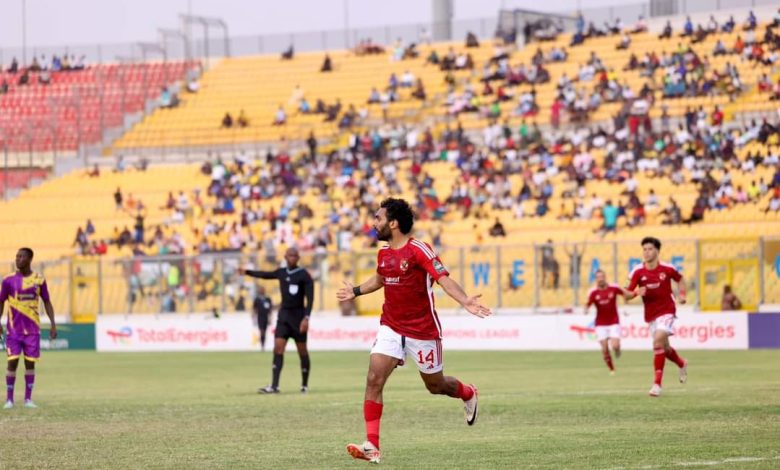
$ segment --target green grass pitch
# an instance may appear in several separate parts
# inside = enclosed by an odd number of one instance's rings
[[[445,373],[478,385],[480,392],[480,417],[474,428],[465,425],[460,401],[427,393],[413,366],[400,369],[392,375],[386,390],[381,432],[382,468],[624,469],[657,468],[780,468],[780,351],[680,351],[690,362],[689,383],[680,386],[675,365],[667,363],[663,397],[654,400],[646,395],[651,384],[652,352],[628,352],[616,363],[618,375],[610,377],[598,352],[448,352],[445,358]],[[45,352],[39,366],[34,398],[41,408],[32,410],[20,407],[24,386],[21,369],[17,381],[17,408],[1,411],[0,469],[40,468],[153,469],[251,469],[363,468],[370,464],[350,459],[344,445],[365,440],[361,407],[368,353],[312,353],[311,393],[302,396],[298,391],[300,376],[297,355],[287,352],[279,396],[260,396],[255,389],[270,382],[270,355],[266,353],[211,353],[117,354],[86,352]]]

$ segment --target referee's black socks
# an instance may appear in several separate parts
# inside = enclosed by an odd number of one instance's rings
[[[310,358],[308,354],[304,356],[300,356],[300,360],[302,377],[302,387],[308,387],[308,381],[310,369]]]
[[[274,354],[273,358],[272,375],[272,387],[278,389],[279,385],[279,381],[281,372],[283,366],[284,358],[283,354]]]

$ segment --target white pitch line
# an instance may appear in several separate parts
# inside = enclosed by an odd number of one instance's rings
[[[646,465],[633,467],[625,466],[612,467],[606,470],[650,470],[662,468],[667,468],[671,466],[676,467],[714,466],[735,463],[770,461],[780,460],[780,456],[768,457],[760,457],[744,456],[742,457],[735,457],[719,460],[699,461],[677,462],[659,465]]]
[[[642,395],[646,395],[646,391],[635,387],[631,388],[612,389],[592,390],[586,390],[566,392],[524,392],[497,394],[485,394],[484,396],[494,398],[500,398],[520,396],[526,396],[530,397],[537,396],[563,396],[616,395],[632,395],[637,394]],[[710,392],[722,389],[714,387],[700,387],[696,388],[688,387],[671,388],[663,388],[663,394]]]

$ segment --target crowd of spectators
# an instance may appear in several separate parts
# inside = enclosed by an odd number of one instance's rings
[[[365,117],[364,109],[318,103],[310,108],[302,89],[296,86],[288,103],[302,112],[325,112],[327,119],[346,119],[347,146],[320,151],[313,133],[307,142],[309,152],[296,155],[285,148],[252,158],[241,152],[230,160],[216,156],[201,168],[210,183],[189,196],[183,192],[168,199],[169,220],[150,237],[131,232],[130,242],[151,247],[150,251],[203,253],[252,247],[275,259],[279,245],[295,244],[302,250],[349,250],[356,238],[369,247],[377,242],[370,220],[380,199],[409,185],[417,196],[415,204],[420,219],[442,220],[453,211],[465,218],[486,219],[493,210],[502,211],[502,218],[540,217],[561,220],[601,220],[596,231],[604,236],[623,227],[641,226],[652,216],[666,224],[697,223],[709,212],[768,200],[762,211],[780,211],[780,164],[777,145],[780,134],[777,120],[758,120],[739,125],[724,123],[724,113],[719,107],[687,109],[679,124],[672,124],[666,111],[654,124],[648,112],[656,104],[652,80],[635,93],[595,52],[577,68],[576,77],[560,76],[551,116],[551,129],[542,130],[533,119],[538,110],[533,86],[518,94],[516,84],[539,85],[550,81],[547,64],[568,60],[567,48],[537,49],[529,64],[510,64],[511,49],[496,44],[493,56],[481,68],[480,91],[469,80],[459,93],[453,82],[443,103],[452,117],[465,112],[480,112],[492,118],[478,136],[466,133],[458,122],[437,133],[426,127],[393,123],[358,131],[348,124]],[[745,88],[737,68],[729,63],[721,70],[713,70],[708,61],[686,45],[679,45],[672,53],[648,51],[640,58],[633,54],[625,70],[643,69],[649,78],[662,75],[660,89],[666,98],[737,92]],[[424,84],[408,69],[403,74],[390,76],[386,87],[372,89],[366,104],[389,103],[399,99],[400,90],[409,89],[425,98]],[[692,205],[681,206],[675,196],[662,201],[653,191],[642,192],[638,182],[661,177],[676,186],[695,184],[698,195]],[[425,164],[444,160],[457,167],[460,175],[447,194],[439,194]],[[440,67],[446,78],[454,68],[477,68],[468,53],[451,50],[442,58],[433,52],[427,61]],[[630,34],[647,30],[642,18],[626,29],[619,19],[600,31],[591,22],[588,34]],[[589,124],[588,114],[607,101],[622,104],[610,123]],[[753,174],[760,167],[776,168],[771,182],[758,177],[749,186],[733,183],[731,174]],[[603,198],[587,190],[591,181],[606,181],[621,188],[620,197]],[[173,228],[192,220],[203,222],[192,226],[195,247],[183,247]],[[325,224],[314,226],[314,209],[305,204],[311,194],[329,207]],[[499,102],[517,100],[515,115],[525,118],[514,127],[500,113]],[[759,81],[759,92],[777,96],[780,91],[764,74]],[[769,151],[737,156],[751,142],[763,143]],[[505,236],[506,228],[496,219],[488,235]],[[269,210],[260,202],[275,197],[282,198],[277,210]],[[211,221],[208,215],[236,215],[233,223]],[[373,42],[364,39],[357,47],[370,54]],[[287,120],[281,103],[276,121],[281,125]],[[769,33],[766,49],[776,49],[774,33]],[[397,162],[410,161],[410,171],[400,172]],[[562,131],[560,123],[565,112],[572,124]],[[410,46],[397,41],[394,50],[408,50]],[[707,30],[715,31],[725,25],[709,25]],[[236,125],[229,113],[224,119]]]

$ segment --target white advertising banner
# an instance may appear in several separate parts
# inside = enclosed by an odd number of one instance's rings
[[[257,344],[257,334],[249,315],[224,315],[219,318],[204,314],[183,316],[171,315],[167,316],[137,315],[120,316],[108,315],[99,316],[96,325],[96,346],[98,351],[234,351],[255,349]]]
[[[173,316],[101,316],[96,323],[97,347],[98,351],[231,351],[259,349],[258,334],[249,315],[235,314],[216,319],[207,315]],[[444,331],[443,347],[450,350],[594,350],[598,348],[593,324],[594,316],[562,315],[537,315],[495,316],[485,319],[467,316],[445,316],[441,318]],[[681,314],[675,324],[675,335],[672,340],[674,347],[682,349],[748,349],[748,327],[747,314],[740,313]],[[316,316],[312,317],[308,340],[309,350],[370,350],[379,325],[378,317]],[[622,348],[628,350],[646,350],[651,348],[652,339],[648,327],[640,314],[620,317]],[[270,326],[268,334],[272,338],[274,329]],[[288,348],[295,348],[291,341]]]
[[[534,316],[525,315],[521,316],[495,316],[485,319],[467,316],[446,316],[441,318],[443,329],[443,346],[450,350],[590,350],[598,348],[593,322],[595,316],[573,315],[556,315]],[[738,313],[718,314],[683,314],[676,321],[673,345],[682,349],[748,349],[748,325],[746,314]],[[372,345],[378,326],[378,318],[335,318],[318,320],[313,318],[308,346],[313,350],[368,350]],[[621,316],[621,339],[623,349],[646,350],[651,347],[652,339],[647,325],[641,315]]]

